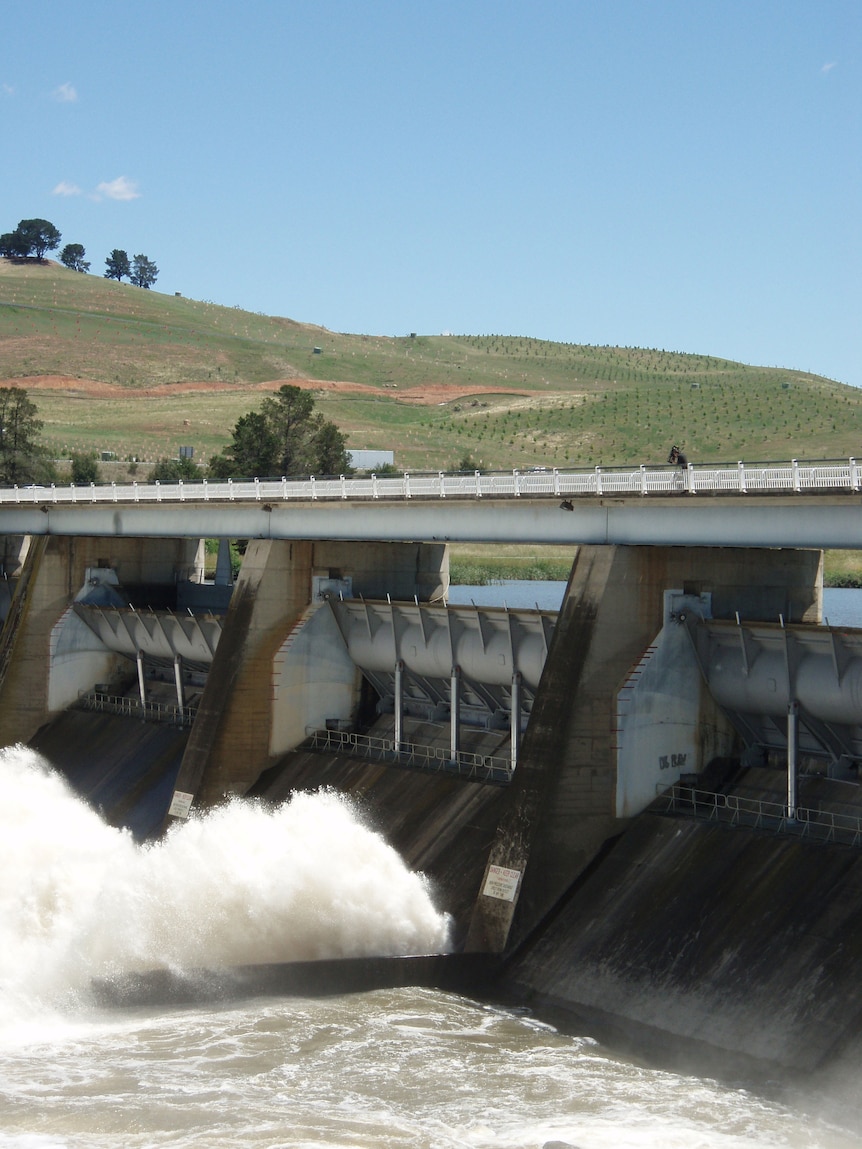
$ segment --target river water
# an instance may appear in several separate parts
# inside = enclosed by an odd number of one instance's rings
[[[621,1056],[585,1036],[568,1035],[524,1012],[425,989],[402,989],[324,998],[266,997],[207,1006],[99,1008],[86,995],[91,979],[129,970],[221,964],[376,954],[440,952],[447,946],[448,924],[421,877],[407,872],[397,855],[341,800],[330,794],[302,795],[275,813],[239,803],[177,828],[165,841],[145,848],[103,823],[31,751],[11,747],[0,758],[0,1149],[278,1149],[318,1146],[393,1149],[537,1149],[555,1142],[587,1149],[723,1149],[783,1146],[805,1149],[862,1147],[862,1129],[814,1087],[801,1094],[674,1073]]]

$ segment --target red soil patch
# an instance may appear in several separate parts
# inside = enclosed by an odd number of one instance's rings
[[[528,391],[499,387],[429,384],[403,389],[386,389],[348,381],[327,381],[304,379],[275,380],[252,384],[231,384],[214,381],[193,381],[164,384],[143,388],[128,388],[97,381],[62,375],[41,375],[0,380],[0,387],[23,387],[30,391],[64,391],[71,394],[108,399],[120,398],[131,399],[141,397],[152,398],[191,393],[275,391],[285,384],[309,390],[336,393],[361,393],[370,396],[385,395],[394,399],[422,405],[436,405],[478,394],[532,394]]]

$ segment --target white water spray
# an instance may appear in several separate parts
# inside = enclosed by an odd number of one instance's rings
[[[435,910],[423,876],[408,871],[396,852],[358,820],[346,799],[331,792],[298,793],[283,806],[268,810],[256,803],[235,801],[202,817],[175,826],[164,841],[141,848],[129,834],[107,826],[38,756],[24,747],[0,750],[0,985],[3,995],[0,1017],[54,1002],[67,991],[85,987],[91,978],[127,971],[166,967],[177,969],[340,957],[387,956],[446,952],[449,919]]]

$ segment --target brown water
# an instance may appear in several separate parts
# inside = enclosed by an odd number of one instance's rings
[[[814,1090],[791,1101],[764,1099],[757,1091],[639,1065],[583,1037],[566,1036],[528,1015],[429,990],[403,989],[319,999],[261,998],[202,1008],[98,1009],[87,1004],[89,980],[123,970],[213,964],[351,955],[432,952],[446,947],[447,921],[434,907],[425,885],[333,795],[309,795],[272,814],[238,802],[146,849],[101,822],[25,749],[0,753],[0,1149],[81,1149],[333,1147],[527,1149],[558,1141],[585,1149],[735,1149],[771,1146],[839,1149],[862,1144],[845,1117]]]
[[[771,1146],[837,1149],[861,1144],[857,1138],[742,1089],[644,1068],[617,1057],[588,1040],[563,1036],[541,1022],[453,996],[420,989],[387,991],[327,999],[257,999],[215,1009],[153,1010],[48,1019],[6,1039],[0,1051],[0,1143],[1,1147],[176,1147],[180,1149],[330,1146],[442,1149],[452,1147],[539,1147],[556,1140],[587,1149],[736,1149]]]

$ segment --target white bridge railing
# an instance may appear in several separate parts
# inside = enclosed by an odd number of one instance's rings
[[[289,478],[140,484],[136,483],[80,486],[25,486],[0,489],[0,503],[35,504],[186,502],[259,502],[361,500],[416,500],[539,497],[575,498],[614,495],[735,494],[857,492],[862,488],[862,465],[854,458],[841,461],[766,463],[710,466],[689,464],[685,469],[671,467],[576,470],[543,469],[526,471],[410,474],[394,477]]]

